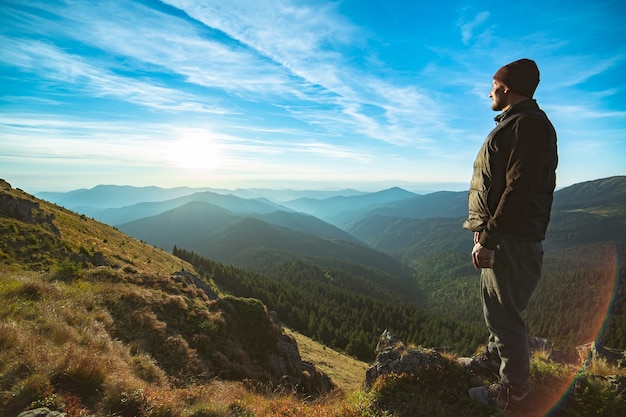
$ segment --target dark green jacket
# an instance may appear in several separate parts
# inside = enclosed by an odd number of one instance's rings
[[[557,153],[557,139],[554,127],[533,98],[515,105],[495,118],[497,125],[489,134],[476,157],[468,198],[469,214],[463,228],[481,232],[479,242],[488,249],[495,249],[502,238],[530,241],[543,241],[548,226],[556,181]]]

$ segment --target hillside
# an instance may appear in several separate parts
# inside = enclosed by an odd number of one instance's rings
[[[579,183],[557,191],[554,203],[554,210],[560,212],[570,210],[584,210],[590,212],[597,211],[601,212],[614,211],[623,212],[626,208],[626,176],[617,176],[596,180]]]
[[[0,416],[12,416],[33,404],[57,405],[70,400],[77,409],[92,410],[99,415],[136,415],[145,398],[131,398],[132,393],[141,392],[148,386],[154,393],[174,387],[188,389],[214,380],[249,381],[251,385],[270,390],[287,390],[315,397],[333,390],[333,382],[311,363],[302,361],[294,339],[286,334],[258,300],[218,294],[213,284],[199,278],[193,266],[169,254],[127,236],[113,228],[37,199],[0,181],[0,331]]]

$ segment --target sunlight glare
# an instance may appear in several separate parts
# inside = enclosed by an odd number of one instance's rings
[[[186,130],[178,140],[174,141],[173,145],[170,150],[170,159],[175,165],[183,170],[198,173],[206,173],[214,171],[220,165],[220,154],[219,145],[210,137],[209,133],[203,130]]]

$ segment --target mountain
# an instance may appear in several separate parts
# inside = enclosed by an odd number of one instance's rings
[[[98,209],[118,207],[122,207],[144,202],[154,202],[174,199],[180,197],[202,191],[211,191],[209,188],[197,189],[186,187],[180,187],[168,189],[153,186],[147,187],[140,187],[109,185],[99,185],[91,189],[84,189],[74,190],[66,193],[58,192],[41,192],[36,194],[37,197],[57,204],[76,211],[80,211],[80,208]]]
[[[303,198],[320,199],[325,199],[339,196],[348,197],[368,194],[365,192],[352,189],[330,190],[319,190],[269,189],[261,189],[252,188],[248,189],[238,189],[228,192],[239,197],[251,199],[256,198],[264,198],[279,203]]]
[[[249,217],[257,218],[277,226],[288,228],[294,231],[309,233],[318,237],[356,242],[353,236],[338,228],[309,215],[298,213],[279,211],[272,205],[264,204],[255,200],[244,200],[230,196],[221,196],[217,199],[211,198],[207,200],[222,204],[218,205],[206,202],[205,198],[208,194],[205,193],[193,196],[202,198],[190,198],[190,202],[181,205],[179,200],[171,203],[175,208],[161,213],[155,216],[144,217],[124,224],[119,224],[118,228],[131,235],[170,251],[176,243],[180,245],[183,242],[195,242],[216,234],[242,218]],[[159,205],[159,211],[165,207],[166,202]],[[233,211],[226,209],[232,205]],[[151,202],[148,207],[155,207]],[[224,204],[225,201],[233,204]]]
[[[366,194],[359,191],[347,189],[334,191],[320,190],[282,190],[260,189],[241,189],[231,190],[202,187],[202,188],[179,187],[167,189],[153,186],[143,187],[108,185],[99,185],[90,189],[80,189],[67,192],[41,192],[36,194],[37,197],[98,219],[103,210],[128,207],[143,203],[165,202],[171,200],[179,204],[166,205],[167,209],[148,209],[150,216],[190,201],[179,198],[194,194],[207,193],[232,196],[247,200],[268,200],[275,203],[301,198],[328,198],[338,196],[353,196]],[[129,218],[111,211],[110,214],[102,214],[108,224],[116,224],[131,221],[141,217]],[[108,216],[112,216],[117,223],[112,223],[108,220]],[[121,217],[121,221],[116,217]]]
[[[389,189],[367,194],[354,196],[338,196],[321,200],[309,198],[305,198],[283,202],[284,205],[294,210],[304,212],[310,214],[335,225],[341,224],[343,219],[353,217],[353,213],[360,212],[377,207],[416,196],[415,194],[400,188],[395,187]]]
[[[467,212],[467,191],[459,192],[440,191],[414,197],[390,203],[384,206],[368,210],[362,217],[366,215],[378,215],[390,217],[417,218],[454,217],[464,216]]]
[[[394,256],[407,262],[434,251],[440,251],[445,250],[470,252],[473,246],[472,235],[462,228],[463,218],[457,217],[410,218],[406,217],[394,217],[374,215],[357,221],[346,229],[349,233],[372,247]]]
[[[607,178],[575,184],[557,191],[554,198],[553,211],[560,212],[576,210],[583,210],[589,212],[622,211],[626,210],[626,176],[616,176]]]
[[[404,291],[410,286],[410,277],[402,268],[401,262],[379,251],[374,250],[359,243],[349,234],[314,217],[299,213],[276,212],[263,214],[245,215],[237,214],[216,206],[196,201],[158,215],[117,226],[120,230],[158,247],[170,250],[175,246],[186,249],[213,260],[246,268],[260,273],[273,268],[279,263],[302,260],[337,269],[358,270],[363,277],[376,282],[378,286],[385,284]]]
[[[347,232],[373,247],[406,259],[414,259],[435,249],[444,249],[455,250],[471,248],[471,233],[461,227],[467,211],[466,193],[435,193],[398,202],[388,208],[381,208],[376,211],[370,211],[346,228]],[[549,250],[608,241],[624,242],[626,234],[626,176],[617,176],[573,185],[555,192],[551,219],[544,244],[544,249]],[[397,210],[398,205],[403,209]]]
[[[449,217],[464,212],[466,204],[466,193],[438,192],[425,195],[417,195],[397,187],[373,193],[365,193],[352,190],[328,191],[307,191],[250,189],[199,191],[184,187],[169,189],[154,187],[109,186],[103,185],[89,190],[77,190],[67,193],[39,193],[38,196],[84,214],[111,225],[118,225],[159,214],[193,201],[203,201],[226,209],[235,213],[247,213],[256,214],[280,211],[296,211],[308,214],[345,229],[359,219],[379,214],[384,216],[417,218],[439,216]],[[296,195],[307,196],[293,200],[287,199]]]
[[[219,194],[211,192],[200,192],[169,200],[157,202],[144,202],[129,206],[91,211],[92,214],[86,213],[85,214],[91,215],[96,219],[111,225],[117,225],[130,222],[139,219],[156,215],[181,206],[194,201],[204,202],[221,207],[235,213],[253,213],[257,214],[266,213],[270,213],[278,210],[287,211],[291,210],[264,198],[246,199],[229,194]]]

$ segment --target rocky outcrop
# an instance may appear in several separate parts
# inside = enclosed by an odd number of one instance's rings
[[[368,391],[374,382],[378,377],[392,373],[398,374],[407,373],[412,373],[416,374],[423,370],[445,365],[439,350],[419,347],[407,347],[402,340],[385,330],[380,337],[375,351],[376,357],[375,361],[371,367],[366,371],[365,387]]]
[[[54,214],[47,214],[41,210],[38,202],[25,198],[21,198],[14,195],[16,193],[9,193],[11,190],[11,185],[7,182],[0,179],[0,217],[6,217],[16,219],[25,223],[32,224],[39,224],[43,226],[48,230],[59,236],[59,231],[53,222],[55,218]]]
[[[315,398],[334,389],[335,385],[327,375],[310,362],[302,360],[296,340],[291,336],[283,332],[281,323],[276,312],[264,310],[269,325],[277,330],[277,338],[268,333],[265,337],[276,341],[265,348],[253,349],[258,352],[265,351],[264,357],[259,359],[268,365],[267,374],[271,376],[271,383],[275,388],[284,390],[288,392],[297,392]],[[193,285],[203,291],[211,301],[221,301],[221,306],[233,317],[237,315],[237,309],[231,302],[220,298],[210,285],[190,271],[183,270],[171,274],[172,279],[184,285]],[[252,331],[251,328],[244,331]],[[252,324],[246,323],[248,327]]]
[[[590,360],[595,360],[602,359],[615,366],[622,368],[626,365],[626,351],[616,349],[608,348],[594,341],[577,347],[576,349],[580,359],[584,364]]]
[[[313,363],[302,360],[295,338],[283,333],[279,337],[276,351],[270,353],[269,362],[273,372],[282,376],[280,383],[282,386],[310,396],[315,397],[328,392],[335,388],[334,384],[328,376],[316,367]]]

